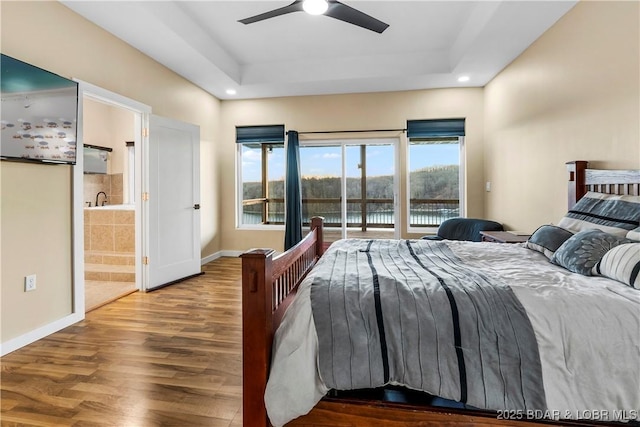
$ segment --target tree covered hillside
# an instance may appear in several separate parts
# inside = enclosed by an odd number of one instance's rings
[[[459,169],[458,165],[430,167],[411,172],[410,177],[411,186],[410,193],[410,199],[457,199],[459,194],[458,179]],[[339,198],[341,193],[340,184],[340,178],[334,177],[310,177],[302,179],[302,195],[304,199],[323,198]],[[388,175],[384,176],[367,177],[367,199],[393,199],[393,176]],[[361,180],[357,178],[347,178],[347,198],[361,198]],[[244,183],[244,200],[262,197],[260,182]],[[284,198],[284,181],[269,181],[269,198]]]

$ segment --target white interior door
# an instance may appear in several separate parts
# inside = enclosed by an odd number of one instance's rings
[[[199,148],[200,138],[198,126],[152,115],[149,120],[148,169],[148,230],[146,238],[148,251],[148,280],[146,280],[146,289],[150,290],[201,273],[200,237],[199,182]]]

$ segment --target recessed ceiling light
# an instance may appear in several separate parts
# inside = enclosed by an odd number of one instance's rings
[[[470,79],[470,77],[465,75],[463,76],[458,77],[458,82],[468,82]]]
[[[303,0],[303,8],[306,13],[313,15],[321,15],[326,12],[328,8],[328,4],[326,0]]]
[[[227,89],[226,92],[226,94],[231,95],[236,95],[237,91],[234,89]]]

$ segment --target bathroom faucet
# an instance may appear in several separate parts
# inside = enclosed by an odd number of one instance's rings
[[[103,194],[105,196],[102,205],[103,206],[106,204],[107,200],[107,196],[105,192],[101,191],[102,192],[98,192],[96,196],[95,206],[101,206],[97,203],[99,203],[99,198],[100,194]]]

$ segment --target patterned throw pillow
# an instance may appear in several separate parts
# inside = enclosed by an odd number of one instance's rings
[[[576,232],[595,228],[620,237],[625,237],[629,231],[640,226],[640,196],[616,195],[589,192],[576,203],[576,205],[559,221],[558,226]]]
[[[615,247],[608,251],[593,269],[592,274],[598,274],[618,281],[640,290],[640,243],[627,243]]]
[[[570,271],[584,275],[592,275],[592,269],[610,249],[624,243],[630,242],[625,238],[612,235],[596,229],[582,231],[577,233],[567,240],[560,246],[551,259],[552,262],[565,268]]]
[[[549,225],[541,225],[531,236],[525,244],[527,248],[543,253],[547,258],[551,259],[554,254],[561,245],[568,239],[573,236],[573,233],[560,227]]]

